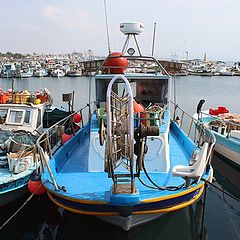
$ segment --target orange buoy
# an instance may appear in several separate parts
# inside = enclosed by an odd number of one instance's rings
[[[73,135],[71,132],[71,134],[63,133],[61,138],[63,143],[67,142]]]
[[[77,113],[73,115],[73,119],[74,123],[79,123],[82,119],[82,118],[81,114],[79,114]]]
[[[134,100],[133,106],[134,108],[134,113],[144,112],[145,110],[143,106],[139,103],[138,103]]]
[[[45,193],[46,190],[43,184],[42,185],[41,176],[38,174],[36,174],[31,177],[31,178],[28,182],[28,187],[29,191],[33,194],[39,195]]]
[[[106,73],[119,74],[123,74],[125,71],[128,65],[128,59],[123,57],[122,53],[118,52],[112,52],[107,58],[104,65],[105,67],[105,71]],[[115,58],[110,58],[113,57]]]

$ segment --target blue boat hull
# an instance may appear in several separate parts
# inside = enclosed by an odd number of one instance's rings
[[[14,201],[28,193],[28,187],[27,185],[32,175],[33,174],[31,174],[24,177],[8,183],[2,184],[0,186],[0,207],[10,203]]]

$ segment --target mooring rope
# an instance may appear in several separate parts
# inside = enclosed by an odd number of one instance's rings
[[[201,180],[214,187],[223,193],[227,195],[235,200],[240,203],[240,199],[239,199],[231,194],[216,186],[214,184],[203,178],[201,178]]]
[[[0,230],[2,230],[10,221],[14,216],[16,216],[17,213],[29,202],[37,191],[45,182],[42,182],[36,189],[27,199],[14,214],[9,218],[0,226]]]
[[[202,218],[201,225],[200,240],[203,240],[204,238],[204,225],[205,211],[206,197],[208,184],[213,187],[215,188],[224,194],[228,195],[230,197],[240,203],[240,199],[239,199],[231,194],[216,186],[214,184],[203,178],[200,179],[205,182],[204,200],[204,205],[203,214]],[[224,201],[224,205],[230,219],[234,230],[237,236],[239,237],[239,234],[234,224],[233,223],[228,211],[226,207],[226,203],[225,202],[227,201]]]

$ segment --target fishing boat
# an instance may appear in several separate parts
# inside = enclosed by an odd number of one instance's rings
[[[51,95],[47,89],[44,89],[38,92],[32,93],[26,90],[22,91],[6,92],[1,89],[0,96],[0,206],[2,206],[12,202],[27,193],[27,185],[29,180],[39,166],[39,156],[36,147],[36,140],[43,131],[43,122],[45,109],[49,108],[52,103]]]
[[[120,30],[127,36],[126,41],[121,52],[111,52],[96,72],[95,76],[90,79],[90,89],[95,86],[95,102],[88,102],[86,106],[75,112],[68,118],[62,120],[51,127],[38,138],[37,145],[44,167],[41,176],[42,181],[49,197],[54,203],[64,209],[75,213],[96,216],[105,221],[118,226],[127,231],[134,227],[160,217],[164,214],[181,209],[192,204],[200,198],[204,190],[205,181],[212,181],[213,171],[211,164],[211,157],[215,139],[214,135],[202,124],[198,122],[172,101],[172,78],[156,58],[142,55],[136,37],[143,31],[144,25],[138,22],[120,23]],[[76,113],[81,116],[77,129],[71,127],[72,123],[76,123]],[[128,43],[132,38],[136,44],[137,48],[128,48]],[[194,126],[203,129],[199,135]],[[210,137],[205,141],[206,134]]]
[[[228,108],[224,106],[219,106],[215,109],[211,108],[207,110],[202,110],[199,108],[198,112],[194,114],[194,118],[198,119],[200,121],[205,124],[205,126],[209,128],[216,137],[215,152],[226,160],[230,164],[239,169],[240,169],[240,114],[230,113]],[[202,107],[203,102],[205,100],[201,100],[198,105]],[[202,101],[202,105],[201,102]]]
[[[14,76],[16,69],[15,64],[11,63],[5,63],[2,65],[1,72],[1,77],[4,78],[12,78]]]
[[[44,77],[48,76],[48,71],[46,69],[42,68],[40,68],[36,69],[36,71],[34,72],[34,76],[37,77]]]
[[[16,74],[15,72],[15,77],[18,78],[29,78],[33,76],[33,69],[32,69],[29,67],[22,67],[24,68],[17,69]]]
[[[82,70],[80,69],[71,69],[73,70],[69,70],[66,74],[67,76],[72,77],[78,77],[82,76]]]
[[[51,71],[51,76],[54,77],[64,77],[65,76],[65,72],[63,68],[63,66],[59,65],[60,66],[57,65],[55,69],[53,69],[52,73]]]

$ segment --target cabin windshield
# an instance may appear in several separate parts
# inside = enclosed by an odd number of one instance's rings
[[[154,104],[156,103],[163,106],[167,104],[168,98],[168,79],[159,79],[155,80],[146,79],[142,80],[130,80],[130,84],[132,88],[133,95],[136,101],[142,103],[145,107],[149,105],[150,104]],[[110,80],[106,80],[100,79],[96,81],[96,90],[97,88],[96,97],[96,101],[97,107],[102,107],[102,106],[106,101],[106,94],[108,86]],[[125,94],[124,83],[119,81],[119,82],[116,81],[113,86],[113,90],[120,96],[122,96]]]
[[[6,121],[6,124],[23,125],[24,120],[25,116],[25,110],[11,109],[9,109]]]

